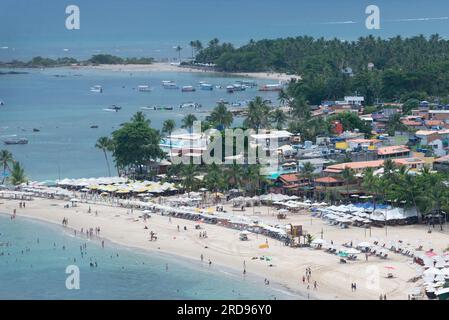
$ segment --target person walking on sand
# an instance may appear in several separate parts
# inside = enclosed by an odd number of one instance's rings
[[[314,290],[317,290],[317,281],[314,281]]]
[[[203,254],[201,254],[200,259],[201,257],[201,262],[203,262],[204,258]]]

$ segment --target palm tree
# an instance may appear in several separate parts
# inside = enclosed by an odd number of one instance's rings
[[[256,194],[257,190],[260,190],[261,185],[264,181],[265,183],[265,178],[260,174],[261,168],[261,166],[257,164],[251,164],[253,165],[248,165],[245,171],[244,181],[246,188],[250,193],[251,194]]]
[[[175,46],[177,47],[174,47],[176,52],[178,53],[178,61],[181,62],[181,52],[183,48],[179,45]]]
[[[286,122],[287,121],[287,117],[284,112],[280,109],[277,109],[271,113],[271,117],[272,121],[276,124],[276,129],[281,130],[283,126]]]
[[[95,145],[96,148],[102,150],[104,154],[105,159],[107,164],[108,172],[109,176],[111,176],[111,173],[110,166],[107,154],[107,151],[111,151],[112,141],[107,137],[100,137],[97,141]]]
[[[220,102],[212,111],[210,115],[207,117],[207,121],[211,122],[214,126],[219,126],[225,129],[230,127],[233,121],[233,117],[232,112],[228,111],[225,105],[225,104]]]
[[[7,150],[1,150],[0,153],[0,165],[1,165],[3,169],[3,174],[2,183],[3,185],[6,179],[6,174],[7,170],[10,171],[11,171],[11,167],[10,166],[14,161],[13,156],[11,152]]]
[[[308,120],[310,117],[310,108],[307,102],[303,96],[298,96],[300,97],[295,97],[292,103],[291,104],[291,115],[295,118],[299,119],[300,120]]]
[[[237,188],[240,188],[242,184],[244,175],[244,171],[242,165],[238,164],[234,161],[231,165],[227,166],[227,170],[225,171],[226,177],[226,182],[233,186]]]
[[[172,147],[172,140],[171,136],[174,129],[176,125],[175,121],[171,119],[168,119],[163,122],[162,132],[163,134],[167,134],[170,139],[169,143],[170,145],[170,153],[171,155]]]
[[[223,175],[218,165],[214,163],[213,163],[207,167],[207,173],[204,178],[204,182],[207,189],[211,191],[216,192],[220,190],[224,187],[225,183],[224,182]]]
[[[196,177],[197,173],[197,169],[196,165],[192,164],[188,164],[190,165],[184,165],[181,170],[180,174],[183,181],[183,185],[185,189],[189,192],[190,192],[195,188],[196,188],[198,184],[198,180]]]
[[[258,131],[259,129],[268,127],[269,121],[269,108],[265,102],[263,101],[261,97],[257,97],[248,104],[248,113],[246,118],[244,121],[244,126]]]
[[[354,170],[351,168],[347,167],[346,166],[342,172],[342,176],[345,182],[346,186],[346,193],[348,197],[349,195],[349,185],[353,182],[355,177],[354,174]]]
[[[193,114],[187,114],[182,120],[182,128],[188,128],[190,133],[192,132],[192,128],[195,121],[197,121],[197,117]]]
[[[145,114],[143,112],[139,111],[132,116],[131,121],[134,122],[144,122],[148,124],[149,125],[151,124],[151,120],[146,118]]]
[[[11,172],[10,182],[14,185],[16,185],[16,186],[21,184],[27,182],[27,179],[24,172],[24,169],[19,162],[14,162]]]

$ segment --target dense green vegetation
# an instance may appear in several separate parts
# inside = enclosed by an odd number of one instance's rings
[[[46,58],[39,56],[35,57],[28,61],[23,61],[15,60],[8,62],[0,62],[0,67],[32,68],[41,68],[66,66],[75,65],[103,64],[150,64],[154,62],[154,58],[144,58],[146,57],[137,58],[133,57],[129,58],[123,58],[116,56],[108,54],[97,54],[99,55],[94,55],[86,61],[68,57],[56,58],[57,59]]]
[[[22,165],[17,161],[15,161],[13,156],[11,152],[7,150],[0,150],[0,166],[2,169],[2,175],[1,184],[4,184],[8,182],[14,185],[19,185],[28,181],[26,177],[24,169]]]
[[[214,63],[219,70],[230,71],[275,71],[299,74],[303,79],[296,90],[300,90],[307,101],[312,104],[317,104],[326,99],[337,99],[349,94],[359,94],[365,96],[368,106],[378,100],[400,100],[405,101],[411,98],[421,98],[431,96],[447,97],[449,90],[449,42],[436,35],[428,37],[420,36],[404,39],[399,36],[389,39],[383,39],[370,36],[353,41],[329,40],[304,36],[293,38],[253,41],[239,48],[227,43],[220,43],[216,38],[196,54],[196,61],[200,63]]]

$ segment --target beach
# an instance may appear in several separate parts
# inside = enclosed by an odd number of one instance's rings
[[[308,295],[310,299],[378,299],[380,294],[385,294],[390,299],[407,299],[409,292],[417,285],[411,279],[419,275],[418,265],[412,263],[411,258],[392,253],[387,260],[371,256],[367,261],[361,255],[358,260],[340,264],[338,257],[312,248],[291,248],[278,241],[255,234],[249,234],[249,241],[239,241],[239,231],[202,223],[200,230],[194,229],[198,222],[154,214],[145,222],[140,218],[142,211],[93,203],[79,203],[74,207],[64,208],[68,201],[37,198],[26,203],[26,208],[19,208],[19,201],[1,199],[1,211],[10,215],[16,208],[18,218],[27,217],[61,225],[63,218],[68,219],[68,227],[77,230],[100,227],[101,231],[100,237],[121,245],[156,252],[161,252],[199,261],[203,254],[203,262],[219,265],[242,273],[245,265],[246,272],[279,284],[298,294],[301,299]],[[447,245],[447,235],[435,231],[428,235],[426,227],[418,226],[388,227],[388,236],[383,228],[373,228],[371,236],[361,228],[353,228],[342,230],[337,227],[326,225],[321,219],[311,218],[309,214],[304,212],[289,216],[283,223],[301,224],[310,233],[316,235],[323,234],[323,238],[336,244],[341,244],[348,241],[360,241],[398,239],[412,242],[419,239],[426,249],[430,247],[440,253]],[[250,215],[262,219],[266,222],[276,221],[273,208],[260,206],[237,214]],[[307,267],[311,272],[310,283],[301,281]],[[154,232],[158,240],[150,241],[150,232]],[[267,242],[270,248],[260,249],[259,245]],[[351,283],[358,283],[356,292],[351,290]],[[263,256],[272,258],[269,263],[259,258]],[[200,237],[199,232],[207,232],[207,238]],[[389,272],[394,273],[394,278],[386,278]],[[224,210],[232,211],[231,206],[225,205]],[[313,288],[316,280],[317,288]]]
[[[270,80],[278,82],[287,82],[293,79],[301,79],[301,77],[296,75],[289,75],[284,73],[268,72],[235,72],[231,73],[227,72],[221,72],[185,66],[179,66],[175,64],[161,62],[157,62],[152,64],[126,64],[128,65],[120,64],[108,65],[108,64],[92,66],[85,66],[80,68],[108,71],[125,72],[133,73],[131,72],[176,72],[199,73],[205,73],[221,75],[226,75],[238,77],[244,77],[265,80]]]

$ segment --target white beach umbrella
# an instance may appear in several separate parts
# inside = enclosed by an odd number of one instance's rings
[[[326,240],[318,238],[319,239],[314,239],[312,242],[312,244],[319,245],[321,244],[322,245],[326,244],[327,242]]]
[[[347,248],[349,249],[344,249],[343,251],[348,254],[354,255],[362,253],[358,250],[353,248]]]
[[[444,274],[439,270],[440,269],[434,268],[433,267],[428,269],[423,272],[423,275],[427,276],[434,275],[434,276],[436,275],[440,275]]]
[[[360,242],[357,246],[357,247],[364,248],[369,248],[374,246],[370,243],[368,242],[367,242]]]

